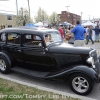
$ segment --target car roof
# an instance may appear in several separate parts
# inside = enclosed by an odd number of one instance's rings
[[[32,34],[36,33],[37,35],[44,34],[49,32],[53,32],[58,30],[45,28],[31,27],[18,27],[16,28],[7,28],[0,30],[0,33],[5,32],[14,32],[18,33],[16,32],[23,34],[28,33]]]

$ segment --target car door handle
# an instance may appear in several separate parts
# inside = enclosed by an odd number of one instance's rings
[[[23,52],[19,49],[16,51],[21,52]]]

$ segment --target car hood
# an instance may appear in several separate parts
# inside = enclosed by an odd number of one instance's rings
[[[79,54],[80,53],[85,54],[89,54],[90,51],[93,50],[92,48],[88,47],[75,47],[74,45],[66,43],[62,43],[58,45],[53,45],[48,48],[49,53],[50,52],[61,53],[72,53]]]

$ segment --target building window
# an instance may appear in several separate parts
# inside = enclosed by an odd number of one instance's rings
[[[12,16],[11,15],[7,15],[7,20],[12,20]]]
[[[8,25],[8,29],[10,27],[12,27],[12,25]]]

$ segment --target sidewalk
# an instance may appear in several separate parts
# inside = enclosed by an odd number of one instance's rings
[[[74,98],[78,98],[80,100],[80,99],[83,100],[98,100],[96,99],[90,98],[86,96],[83,96],[75,94],[65,92],[56,90],[54,89],[50,89],[48,86],[48,88],[34,84],[28,83],[30,82],[24,82],[22,79],[22,81],[11,78],[8,76],[4,74],[0,74],[0,78],[8,80],[14,82],[24,85],[31,87],[33,87],[41,90],[55,93],[61,95],[65,97],[66,96]]]

